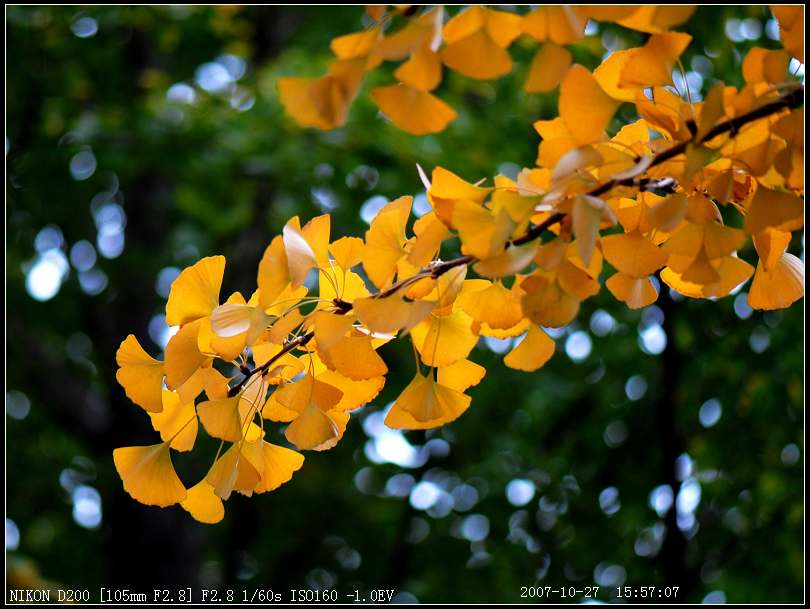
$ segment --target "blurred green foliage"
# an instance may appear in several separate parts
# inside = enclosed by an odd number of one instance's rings
[[[279,75],[320,75],[329,60],[329,40],[363,26],[360,7],[16,7],[7,8],[7,546],[9,586],[138,589],[169,588],[272,589],[331,588],[366,599],[371,588],[395,588],[397,600],[522,602],[521,586],[602,586],[601,600],[614,598],[616,586],[681,586],[678,600],[799,601],[803,593],[803,352],[801,307],[767,315],[746,310],[743,293],[717,302],[675,300],[665,287],[656,306],[631,313],[605,291],[585,303],[578,322],[558,335],[558,354],[534,375],[508,370],[484,341],[471,356],[489,370],[467,414],[446,429],[385,436],[375,418],[412,376],[412,358],[405,344],[382,349],[392,371],[382,395],[352,420],[344,440],[332,451],[311,454],[293,481],[267,496],[231,498],[223,524],[200,526],[178,507],[165,510],[138,505],[125,494],[112,465],[111,448],[152,441],[148,420],[115,383],[115,349],[127,333],[134,332],[154,355],[160,352],[166,277],[202,256],[223,252],[228,258],[224,291],[252,291],[260,253],[289,217],[332,213],[334,236],[364,234],[360,206],[374,195],[389,198],[423,191],[414,166],[444,166],[472,181],[533,164],[537,141],[530,122],[556,114],[556,95],[526,95],[521,87],[535,44],[521,41],[512,49],[516,71],[497,82],[477,82],[452,74],[439,92],[460,114],[445,133],[419,139],[400,132],[379,116],[366,94],[376,82],[390,82],[390,74],[376,74],[365,84],[344,128],[328,133],[300,129],[283,113],[274,90]],[[682,61],[707,90],[717,78],[740,85],[740,59],[751,45],[772,46],[766,7],[701,7],[684,27],[695,39]],[[638,45],[641,35],[607,24],[573,50],[578,62],[595,67],[606,45]],[[733,42],[726,35],[729,19],[758,31],[759,37]],[[40,302],[31,295],[55,287],[59,291]],[[99,252],[88,268],[87,250],[84,239]]]

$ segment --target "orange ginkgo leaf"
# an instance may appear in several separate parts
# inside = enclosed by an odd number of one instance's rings
[[[748,83],[766,82],[772,84],[779,84],[786,81],[790,55],[784,49],[770,50],[759,48],[751,48],[743,61],[742,68],[743,76]]]
[[[124,389],[128,398],[149,412],[159,412],[163,409],[161,392],[163,387],[164,367],[163,362],[156,360],[147,354],[134,335],[130,334],[121,344],[116,354],[116,361],[119,367],[115,378]]]
[[[576,64],[571,66],[563,79],[560,87],[559,114],[572,136],[581,144],[596,142],[600,139],[618,107],[619,102],[606,94],[592,74],[583,66]],[[587,116],[587,120],[582,119]]]
[[[637,49],[623,49],[612,52],[594,71],[593,75],[605,93],[617,100],[628,102],[634,102],[638,88],[632,88],[626,85],[621,87],[622,78],[622,74],[627,64]]]
[[[374,285],[381,289],[387,287],[396,270],[397,263],[405,254],[403,247],[407,221],[411,211],[412,197],[408,196],[403,196],[385,205],[372,221],[369,229],[366,233],[365,248],[363,255],[363,267]]]
[[[250,451],[249,444],[254,444],[259,440],[255,438],[250,440],[233,444],[218,458],[208,473],[205,479],[214,489],[215,493],[223,500],[227,500],[234,490],[241,491],[251,491],[261,481],[261,473],[243,450]]]
[[[224,506],[220,497],[216,494],[213,486],[204,479],[196,485],[188,489],[186,498],[180,502],[181,507],[191,514],[194,519],[200,522],[208,524],[214,524],[220,522],[224,517]]]
[[[381,31],[379,27],[372,27],[365,30],[340,36],[332,40],[330,44],[330,48],[337,57],[344,60],[368,56],[375,47],[381,36]]]
[[[536,242],[517,246],[511,245],[499,254],[476,263],[474,267],[477,273],[485,277],[492,278],[500,278],[515,274],[521,271],[530,264],[537,251],[538,246]]]
[[[169,442],[164,442],[156,445],[119,448],[113,451],[113,458],[116,469],[123,482],[125,491],[140,503],[165,507],[181,502],[186,498],[186,490],[176,473],[171,461]]]
[[[433,90],[440,84],[442,77],[442,64],[439,55],[431,49],[429,45],[424,45],[413,52],[409,60],[400,65],[398,69],[394,72],[394,76],[401,82],[418,90],[428,92]]]
[[[602,222],[616,223],[616,216],[610,207],[601,199],[588,195],[579,195],[574,198],[571,216],[579,255],[586,265],[590,263]]]
[[[447,366],[467,357],[479,338],[471,331],[472,318],[460,308],[447,315],[443,316],[432,315],[427,319],[421,322],[411,330],[412,341],[422,360],[426,365],[439,367]]]
[[[440,220],[435,212],[431,211],[415,221],[413,228],[415,236],[410,243],[410,250],[407,257],[408,262],[417,267],[423,267],[434,258],[444,240],[450,237],[450,233],[446,225]]]
[[[606,260],[618,270],[632,277],[641,278],[650,275],[665,265],[669,256],[636,230],[629,233],[617,234],[601,237],[602,252]]]
[[[458,200],[453,207],[452,218],[452,224],[458,231],[463,247],[463,251],[480,259],[489,258],[502,252],[504,247],[515,227],[515,223],[505,209],[493,210],[468,200]]]
[[[562,327],[571,322],[579,311],[580,301],[561,287],[559,283],[547,274],[537,271],[522,280],[519,286],[525,291],[520,302],[525,316],[535,323],[545,327]]]
[[[627,304],[629,308],[634,309],[642,308],[656,301],[658,297],[658,293],[651,281],[650,277],[635,277],[619,272],[618,272],[608,278],[605,284],[608,289],[615,298]]]
[[[512,61],[509,53],[492,38],[485,29],[481,29],[463,38],[448,44],[440,53],[441,60],[447,66],[457,72],[471,78],[482,80],[490,80],[498,78],[510,72],[512,68]]]
[[[789,253],[783,253],[771,270],[766,270],[762,260],[759,261],[747,298],[748,305],[753,309],[770,310],[786,308],[804,296],[804,264],[802,260]]]
[[[570,66],[572,59],[570,51],[552,42],[545,42],[536,53],[532,61],[524,88],[527,92],[534,93],[552,91],[558,86]]]
[[[194,445],[198,429],[198,425],[194,402],[190,401],[185,403],[181,401],[180,395],[172,391],[162,390],[163,410],[158,413],[149,413],[154,430],[159,432],[162,440],[169,443],[171,448],[178,451],[190,451]]]
[[[210,315],[211,311],[219,305],[219,294],[224,273],[225,263],[225,256],[211,256],[200,260],[192,266],[182,271],[172,284],[166,307],[166,323],[171,326],[182,325]]]
[[[784,232],[769,228],[759,233],[753,234],[753,242],[760,259],[761,264],[766,271],[772,271],[777,265],[790,242],[792,236],[790,232]]]
[[[525,336],[504,358],[504,363],[511,368],[531,372],[543,367],[555,352],[555,343],[541,327],[531,324]]]
[[[281,235],[277,235],[266,248],[258,267],[257,281],[259,296],[259,304],[263,309],[267,309],[275,303],[279,296],[290,284],[290,279],[285,244]]]
[[[527,14],[522,20],[520,26],[522,31],[538,41],[543,42],[548,40],[559,45],[569,44],[575,42],[583,37],[587,19],[575,6],[561,6],[549,5],[539,7]]]
[[[779,24],[779,28],[780,38],[785,48],[802,63],[804,62],[804,5],[773,5],[770,7]]]
[[[787,232],[800,229],[803,225],[804,213],[804,201],[798,196],[791,193],[777,191],[761,186],[757,190],[747,207],[744,227],[747,234],[756,234],[768,228],[772,228]]]
[[[311,317],[314,328],[315,339],[320,350],[328,350],[344,337],[353,326],[354,320],[352,316],[333,313],[325,311],[318,311]]]
[[[679,5],[643,5],[629,15],[617,20],[620,25],[643,32],[652,33],[665,31],[688,20],[694,12],[696,7],[691,5]]]
[[[435,167],[432,173],[431,180],[426,186],[428,197],[439,219],[448,226],[452,226],[453,209],[457,201],[466,200],[482,205],[488,195],[492,192],[492,188],[470,183],[451,172],[441,167]]]
[[[446,103],[428,91],[414,87],[409,84],[400,83],[392,85],[377,87],[371,93],[372,98],[382,112],[396,125],[401,129],[414,135],[422,135],[441,132],[457,117],[457,113]]]
[[[650,37],[644,46],[633,50],[628,57],[620,74],[619,87],[624,88],[634,88],[670,85],[672,81],[672,69],[680,56],[691,41],[692,37],[686,33],[669,32],[665,33],[654,34]]]
[[[344,270],[348,270],[360,263],[362,259],[364,245],[363,240],[357,237],[343,237],[336,240],[328,246],[329,251],[332,255],[336,263]]]

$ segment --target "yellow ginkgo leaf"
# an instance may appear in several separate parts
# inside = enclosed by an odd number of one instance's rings
[[[348,270],[361,262],[364,248],[363,240],[357,237],[342,237],[329,245],[329,250],[334,257],[336,263],[344,270]]]
[[[804,62],[804,5],[771,5],[771,9],[779,24],[779,28],[780,38],[785,48],[802,63]]]
[[[317,379],[311,374],[306,374],[300,380],[285,385],[276,390],[274,395],[279,404],[295,412],[302,413],[309,404],[314,404],[324,411],[329,411],[339,402],[342,396],[342,391],[334,386]]]
[[[618,270],[627,275],[637,278],[647,277],[665,265],[669,256],[637,231],[628,233],[611,235],[601,237],[602,251],[606,260]]]
[[[192,266],[182,271],[172,284],[166,308],[166,323],[171,326],[186,324],[200,318],[208,316],[219,303],[219,294],[224,273],[225,263],[225,256],[211,256],[200,260]]]
[[[555,342],[539,327],[532,324],[521,342],[510,351],[504,358],[504,363],[511,368],[531,372],[543,367],[555,352]]]
[[[317,267],[317,261],[315,253],[301,232],[300,224],[296,215],[284,227],[282,235],[287,259],[290,279],[293,287],[297,287],[303,284],[310,270]]]
[[[448,238],[451,234],[444,223],[439,219],[436,213],[431,211],[420,218],[414,224],[413,229],[415,236],[411,241],[407,261],[417,267],[423,267],[435,256],[444,240]]]
[[[479,384],[486,374],[486,368],[467,359],[462,359],[448,366],[445,366],[437,369],[437,380],[439,384],[450,388],[460,392],[465,392],[468,388]]]
[[[190,513],[194,519],[200,522],[208,524],[214,524],[220,522],[224,517],[224,506],[221,499],[216,494],[213,487],[204,479],[196,485],[188,489],[186,499],[180,503],[181,507]]]
[[[216,461],[207,475],[205,480],[214,488],[216,494],[223,500],[227,500],[234,490],[249,490],[256,486],[261,478],[261,474],[245,455],[241,452],[241,442],[230,446]]]
[[[652,227],[669,232],[673,231],[681,222],[687,213],[688,205],[687,197],[681,193],[676,193],[664,198],[650,207],[647,207],[644,215],[646,220]]]
[[[637,10],[628,15],[617,20],[620,25],[643,32],[652,33],[665,31],[688,20],[695,11],[695,6],[689,5],[679,5],[644,5],[636,8]]]
[[[614,99],[626,102],[631,102],[635,101],[637,88],[628,87],[628,85],[620,86],[620,82],[622,82],[622,74],[633,54],[638,49],[624,49],[614,51],[594,70],[593,75],[605,93]]]
[[[154,430],[159,432],[162,440],[169,443],[171,448],[178,451],[190,451],[194,445],[198,429],[197,417],[193,401],[183,403],[179,395],[173,391],[162,390],[163,410],[158,413],[149,413]]]
[[[621,72],[619,83],[620,88],[634,88],[670,85],[672,81],[672,69],[677,60],[691,41],[692,37],[688,34],[675,32],[653,34],[644,46],[631,52]]]
[[[401,129],[414,135],[424,135],[443,131],[449,123],[456,119],[457,115],[456,111],[443,101],[428,91],[416,88],[408,84],[401,83],[392,85],[377,87],[371,93],[372,98],[382,112],[396,125]]]
[[[524,88],[527,92],[534,93],[552,91],[557,87],[566,73],[572,61],[572,55],[568,50],[552,42],[545,42],[534,56]]]
[[[277,235],[271,242],[265,250],[258,268],[257,283],[259,291],[259,304],[265,310],[275,303],[279,296],[291,282],[288,268],[288,264],[284,241],[281,235]]]
[[[458,301],[461,308],[475,320],[486,324],[491,328],[504,330],[515,326],[522,319],[522,311],[519,299],[514,290],[508,290],[500,281],[496,281],[479,291],[472,291],[462,294]]]
[[[116,361],[119,367],[116,376],[117,382],[123,387],[128,398],[149,412],[159,412],[163,409],[161,392],[163,387],[164,367],[163,362],[158,361],[147,354],[134,335],[130,334],[121,344],[116,354]]]
[[[413,343],[425,365],[440,367],[450,365],[461,359],[466,358],[479,339],[471,330],[472,318],[460,308],[447,315],[440,317],[433,315],[416,325],[411,331]]]
[[[530,264],[537,251],[538,247],[537,242],[531,242],[520,246],[510,245],[504,251],[494,256],[478,262],[474,265],[475,271],[482,276],[492,278],[500,278],[515,274],[521,271]]]
[[[747,207],[745,221],[745,233],[754,234],[761,232],[767,228],[772,228],[787,232],[800,229],[803,225],[804,213],[804,204],[802,199],[795,194],[773,190],[760,185]]]
[[[605,284],[608,289],[615,298],[626,303],[630,309],[638,309],[649,305],[656,301],[658,297],[658,293],[652,283],[650,277],[635,277],[619,272],[608,278]]]
[[[601,139],[605,130],[618,107],[619,102],[606,94],[592,74],[583,66],[576,64],[571,66],[563,79],[560,87],[559,114],[572,136],[581,144],[587,144],[595,142]],[[582,119],[587,116],[587,120]]]
[[[427,317],[435,305],[434,301],[419,300],[415,301],[407,301],[399,295],[395,294],[384,298],[366,298],[356,299],[353,304],[355,313],[360,321],[372,332],[391,334],[396,333],[401,330],[406,333],[414,326]]]
[[[333,370],[326,369],[317,374],[317,379],[340,390],[342,394],[339,401],[331,409],[345,411],[353,410],[370,402],[377,396],[384,386],[385,376],[374,377],[362,380],[353,380]]]
[[[496,212],[476,203],[466,200],[459,200],[454,205],[452,215],[452,225],[458,230],[465,252],[481,259],[486,259],[501,253],[515,226],[514,222],[505,209]]]
[[[616,218],[611,208],[600,199],[589,195],[579,195],[574,198],[571,217],[573,225],[573,230],[576,237],[577,250],[580,257],[586,264],[590,264],[601,224],[605,221],[615,224]]]
[[[339,341],[328,350],[319,351],[320,357],[329,368],[336,371],[353,380],[363,380],[387,374],[388,369],[381,357],[377,354],[373,347],[371,337],[357,333],[346,337]]]
[[[285,437],[300,450],[314,450],[319,451],[326,450],[335,446],[342,436],[349,418],[348,414],[341,411],[331,410],[326,412],[317,406],[314,402],[310,402],[288,427],[285,432]]]
[[[350,316],[324,311],[317,311],[312,317],[314,328],[315,337],[319,350],[328,350],[336,343],[346,335],[353,326],[354,318]]]
[[[292,479],[293,474],[303,466],[304,456],[295,451],[263,441],[261,444],[263,464],[261,479],[255,488],[255,493],[261,493],[271,491]]]
[[[363,266],[372,282],[381,289],[387,286],[395,272],[397,263],[405,254],[402,249],[405,239],[405,232],[407,220],[410,214],[412,197],[407,196],[396,199],[384,206],[372,221],[369,229],[366,233],[365,246],[363,257]]]
[[[164,442],[156,445],[118,448],[113,451],[114,464],[127,493],[142,504],[166,507],[181,502],[186,498],[187,492],[177,475],[171,462],[169,442]]]
[[[418,373],[415,377],[399,396],[385,418],[385,423],[388,427],[396,429],[427,429],[445,424],[458,418],[470,405],[470,397],[455,389],[440,384],[435,381],[431,372],[427,377]]]
[[[179,331],[170,339],[166,347],[164,364],[166,376],[166,386],[170,389],[177,389],[184,383],[200,368],[209,363],[212,358],[200,352],[198,345],[198,333],[203,320],[199,319],[181,327]]]
[[[519,285],[525,292],[520,302],[524,313],[532,322],[545,327],[562,327],[571,322],[579,311],[580,301],[561,287],[558,282],[536,272],[523,280]]]
[[[704,247],[707,257],[711,260],[723,257],[731,254],[741,247],[745,240],[745,235],[742,230],[729,227],[716,223],[709,223],[704,226]]]
[[[372,27],[365,30],[340,36],[332,40],[330,44],[330,48],[335,55],[340,59],[352,59],[368,55],[375,47],[381,36],[381,31],[379,27]]]
[[[243,421],[241,420],[239,406],[241,397],[237,395],[233,397],[224,399],[205,401],[196,406],[200,421],[208,434],[213,437],[232,442],[238,442],[242,437]]]
[[[804,262],[790,253],[784,253],[770,271],[766,270],[761,259],[758,264],[748,296],[747,301],[750,307],[754,309],[770,310],[786,308],[802,297],[804,293]]]

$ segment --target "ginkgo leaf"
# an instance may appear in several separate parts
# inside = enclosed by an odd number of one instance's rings
[[[214,488],[204,479],[196,485],[188,489],[186,498],[180,503],[181,507],[190,513],[194,519],[200,522],[208,524],[214,524],[220,522],[224,517],[224,506],[221,499],[215,492]]]
[[[322,360],[330,369],[335,370],[353,380],[362,380],[385,375],[388,369],[381,357],[374,350],[370,336],[358,334],[344,337],[328,350],[319,351]]]
[[[529,243],[518,246],[512,245],[508,247],[501,253],[476,263],[474,267],[477,273],[485,277],[494,278],[500,278],[515,274],[521,271],[530,264],[536,253],[538,247],[536,243]]]
[[[292,479],[293,474],[303,466],[304,456],[295,451],[263,441],[261,444],[263,464],[260,482],[255,486],[255,493],[261,493],[271,491]]]
[[[302,413],[310,403],[325,411],[332,410],[342,397],[342,390],[318,379],[311,374],[306,374],[300,380],[285,385],[275,391],[275,399],[283,406],[295,412]]]
[[[213,437],[222,439],[231,442],[238,442],[242,437],[243,423],[240,416],[239,407],[241,396],[238,395],[230,398],[200,402],[197,408],[199,419],[208,434]]]
[[[658,297],[658,293],[649,277],[635,277],[619,272],[608,278],[605,285],[614,297],[621,301],[625,302],[630,309],[639,309],[654,303]]]
[[[317,311],[312,318],[314,327],[315,338],[319,349],[324,350],[329,349],[346,335],[353,325],[354,319],[350,316],[327,312],[328,311]],[[355,311],[357,301],[355,299]]]
[[[413,343],[422,360],[426,365],[439,367],[446,366],[466,357],[475,345],[478,339],[471,330],[472,318],[459,308],[448,315],[439,317],[434,315],[416,325],[411,331]]]
[[[592,143],[600,139],[618,107],[619,102],[606,94],[592,74],[583,66],[576,64],[569,68],[560,86],[559,114],[572,136],[582,144]],[[587,120],[582,119],[587,116]]]
[[[644,32],[652,33],[665,31],[688,20],[695,11],[695,6],[689,5],[644,5],[639,7],[632,13],[617,20],[619,24],[629,28]]]
[[[163,409],[162,400],[162,391],[164,372],[163,362],[158,361],[147,354],[134,335],[130,334],[121,344],[116,354],[116,361],[119,367],[115,378],[124,389],[128,398],[149,412],[159,412]]]
[[[311,401],[288,427],[285,432],[285,437],[300,450],[326,450],[335,446],[342,436],[349,418],[347,413],[333,410],[326,412]]]
[[[508,289],[499,281],[495,281],[480,291],[466,292],[459,299],[459,304],[463,310],[471,316],[474,320],[485,323],[490,327],[496,329],[507,329],[515,326],[522,317],[522,311],[519,300],[514,291]]]
[[[530,325],[525,337],[505,356],[504,363],[511,368],[531,372],[543,367],[555,352],[555,342],[542,329],[532,324]]]
[[[800,5],[771,5],[771,10],[778,21],[780,37],[785,48],[802,63],[804,62],[804,6]]]
[[[539,41],[549,40],[559,45],[568,44],[575,42],[583,37],[587,19],[576,9],[580,7],[548,5],[539,7],[533,10],[522,19],[521,26],[522,31]]]
[[[396,125],[401,129],[414,135],[422,135],[441,132],[457,117],[456,111],[443,101],[428,91],[416,88],[408,84],[401,83],[392,85],[377,87],[371,93],[372,98],[382,112]]]
[[[333,370],[327,369],[317,374],[317,379],[340,390],[342,394],[339,401],[331,409],[343,411],[350,411],[370,402],[375,399],[385,384],[385,377],[381,376],[360,380],[353,380]]]
[[[198,429],[197,417],[193,400],[183,403],[179,395],[173,391],[162,390],[163,410],[158,413],[150,413],[153,428],[159,432],[162,440],[169,443],[171,448],[178,451],[190,451],[194,445]]]
[[[387,286],[395,272],[397,262],[406,254],[401,250],[405,240],[405,232],[407,220],[410,214],[412,197],[406,196],[392,201],[382,208],[371,224],[369,229],[366,233],[365,246],[363,257],[363,267],[374,285],[381,289]]]
[[[443,63],[452,69],[468,77],[481,80],[490,80],[498,78],[510,72],[512,68],[512,61],[509,53],[492,38],[485,29],[481,29],[459,40],[449,43],[440,53]]]
[[[572,61],[572,55],[568,50],[552,42],[545,42],[536,53],[532,61],[524,88],[527,92],[534,93],[552,91],[557,87],[566,73]]]
[[[747,208],[745,218],[745,233],[754,234],[761,232],[767,228],[772,228],[783,231],[791,231],[800,229],[803,225],[804,211],[804,204],[802,199],[794,194],[786,192],[781,192],[760,186],[757,190]]]
[[[761,48],[753,48],[748,51],[742,65],[743,76],[748,83],[764,82],[775,84],[780,84],[786,80],[790,55],[782,49],[768,50]]]
[[[726,256],[734,252],[741,247],[745,240],[745,235],[742,230],[729,227],[716,223],[709,223],[704,226],[704,248],[707,256],[710,260]]]
[[[619,87],[624,88],[633,88],[657,86],[664,86],[672,83],[672,69],[677,60],[691,41],[692,37],[688,34],[676,32],[652,34],[643,47],[633,50],[628,57],[620,74]]]
[[[297,287],[303,284],[310,270],[317,267],[318,265],[315,253],[301,232],[300,225],[296,216],[284,226],[282,235],[287,257],[288,266],[290,279],[293,287]]]
[[[199,319],[181,327],[179,331],[170,339],[166,347],[164,364],[166,376],[166,386],[170,389],[176,389],[189,379],[198,369],[206,364],[211,358],[199,351],[198,342],[198,332],[203,320]]]
[[[606,260],[618,270],[632,277],[641,278],[650,275],[665,265],[668,257],[666,253],[657,247],[637,231],[628,233],[611,235],[601,237],[602,251]]]
[[[275,303],[278,297],[289,284],[291,280],[289,275],[286,251],[282,235],[277,235],[267,247],[259,264],[257,278],[257,283],[259,291],[259,302],[262,308],[266,309]]]
[[[225,263],[225,256],[211,256],[200,260],[192,266],[184,269],[172,284],[166,307],[166,323],[171,326],[183,325],[209,315],[213,309],[219,305],[219,294],[224,273]]]
[[[408,61],[404,63],[395,71],[394,76],[401,82],[421,91],[429,92],[436,88],[442,80],[442,65],[439,55],[431,49],[427,44],[414,51]]]
[[[377,27],[373,27],[362,31],[344,35],[338,37],[333,39],[330,44],[330,48],[335,55],[341,59],[351,59],[368,55],[374,48],[381,36],[381,30]]]
[[[635,101],[637,88],[630,87],[622,81],[622,74],[633,54],[638,49],[624,49],[614,51],[594,70],[593,75],[596,80],[604,92],[614,99],[626,102],[631,102]],[[621,82],[624,86],[619,86]]]
[[[164,442],[156,445],[118,448],[113,451],[113,457],[116,469],[123,482],[125,491],[140,503],[165,507],[181,502],[186,498],[187,492],[177,475],[171,462],[169,442]]]
[[[454,205],[452,215],[452,224],[458,231],[464,247],[464,251],[473,255],[477,258],[486,259],[498,254],[502,251],[515,226],[513,221],[505,210],[494,212],[485,207],[468,200],[459,200]]]
[[[427,429],[448,423],[459,417],[469,406],[471,401],[470,397],[457,390],[439,383],[434,380],[432,373],[425,377],[418,373],[415,377],[399,396],[385,418],[385,423],[388,427],[396,429]]]
[[[760,262],[765,271],[772,271],[777,266],[791,239],[791,232],[784,232],[769,228],[753,235],[753,243],[760,258]]]
[[[438,383],[445,386],[460,392],[464,392],[469,388],[479,384],[486,374],[486,368],[467,359],[462,359],[448,366],[438,368],[436,374]]]
[[[790,253],[784,253],[770,271],[766,270],[761,259],[758,265],[747,298],[747,303],[752,309],[765,310],[783,309],[789,306],[804,296],[804,262]]]
[[[669,232],[673,231],[680,224],[687,213],[688,205],[687,197],[681,193],[676,193],[662,199],[661,201],[646,209],[645,218],[652,227]]]
[[[361,262],[364,248],[363,240],[357,237],[342,237],[329,245],[329,250],[334,257],[337,264],[344,270],[348,270]]]
[[[365,298],[357,299],[353,302],[354,310],[359,320],[373,332],[386,333],[395,333],[401,330],[407,332],[414,326],[427,317],[435,305],[434,301],[419,300],[415,301],[407,301],[397,294],[383,298]]]
[[[438,252],[442,242],[450,236],[450,232],[447,227],[438,217],[436,213],[431,211],[415,221],[413,229],[415,237],[410,244],[410,250],[407,257],[408,262],[418,267],[426,265]]]
[[[246,490],[251,489],[261,480],[261,473],[242,455],[240,444],[233,444],[216,461],[207,475],[205,480],[214,488],[216,494],[223,500],[227,500],[234,490]]]
[[[576,237],[577,249],[580,257],[587,265],[590,261],[594,250],[602,221],[608,221],[615,224],[616,220],[614,212],[601,199],[588,195],[579,195],[573,200],[572,215],[573,229]]]
[[[521,304],[524,314],[533,322],[545,327],[562,327],[571,322],[579,311],[580,301],[561,288],[557,282],[538,274],[533,274],[523,280],[520,286],[525,292],[521,300]]]

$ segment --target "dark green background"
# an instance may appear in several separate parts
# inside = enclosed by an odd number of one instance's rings
[[[166,303],[154,288],[161,269],[189,265],[202,256],[223,252],[228,260],[223,292],[254,290],[256,267],[264,247],[290,217],[321,214],[318,197],[333,202],[333,236],[364,234],[359,208],[371,196],[393,197],[422,191],[414,165],[447,167],[472,181],[534,163],[537,140],[530,122],[556,114],[556,95],[524,95],[521,86],[536,43],[520,40],[511,49],[517,68],[497,82],[475,82],[450,73],[438,93],[460,112],[443,134],[416,139],[381,120],[367,94],[373,85],[392,81],[388,66],[369,76],[344,128],[329,133],[299,129],[283,112],[274,89],[279,75],[320,75],[326,68],[330,38],[362,27],[362,8],[126,8],[12,7],[7,9],[7,373],[6,466],[7,545],[17,529],[20,543],[7,554],[10,586],[88,588],[143,590],[186,587],[242,590],[332,588],[368,599],[371,588],[395,588],[398,601],[521,601],[520,586],[602,586],[603,601],[615,595],[615,586],[680,586],[679,600],[801,601],[803,593],[803,325],[801,303],[782,313],[736,315],[735,295],[717,302],[673,300],[665,288],[655,308],[631,313],[605,290],[584,304],[578,321],[558,339],[558,352],[547,366],[533,375],[510,370],[483,344],[471,356],[489,370],[465,416],[445,429],[407,434],[409,443],[441,448],[418,469],[371,462],[365,452],[364,418],[392,401],[414,372],[407,344],[382,349],[391,370],[383,395],[353,418],[343,442],[327,453],[311,453],[293,481],[272,494],[228,500],[226,520],[215,526],[198,525],[179,506],[163,510],[139,505],[125,494],[111,461],[112,448],[155,441],[146,414],[127,400],[115,380],[115,350],[127,333],[134,333],[152,354],[160,353],[147,328]],[[72,267],[55,298],[39,303],[25,291],[26,272],[39,260],[34,239],[46,225],[60,228],[65,255],[76,241],[98,239],[90,201],[118,203],[127,215],[122,255],[95,263],[109,281],[98,295],[85,294]],[[762,27],[771,17],[764,7],[701,7],[682,29],[695,36],[683,64],[704,69],[703,92],[718,78],[740,86],[740,58],[751,45],[779,46],[764,34],[756,41],[731,42],[724,32],[728,19],[753,19]],[[230,93],[210,95],[194,84],[195,70],[227,52],[247,62],[238,94],[256,101],[244,112],[232,107]],[[431,515],[384,491],[390,477],[404,472],[458,499],[478,495],[474,505]],[[650,506],[650,493],[663,484],[701,491],[692,526],[679,530],[675,507],[659,516]],[[572,47],[576,60],[592,68],[599,63],[599,38],[634,47],[644,35],[603,24],[594,38]],[[98,527],[84,528],[73,517],[75,485],[92,486],[101,496],[102,521]],[[668,346],[658,356],[641,351],[638,332],[662,320]],[[512,479],[532,480],[537,490],[528,505],[514,506],[507,499],[505,488]],[[579,330],[589,334],[593,349],[583,362],[566,356],[566,338]],[[98,166],[86,180],[73,179],[69,162],[83,150],[91,150]],[[593,334],[589,323],[598,308],[614,316],[616,329],[605,337]],[[180,81],[196,88],[194,105],[167,100],[167,88]],[[722,418],[711,428],[700,424],[700,406],[714,397],[722,406]],[[610,516],[599,507],[601,492],[615,486],[621,507]],[[648,390],[637,400],[628,399],[624,385],[635,375],[643,376]],[[82,39],[73,33],[81,17],[96,19],[98,33]],[[483,542],[464,539],[482,515],[490,527]],[[634,117],[630,106],[622,108],[613,129]],[[753,261],[750,245],[740,255]]]

